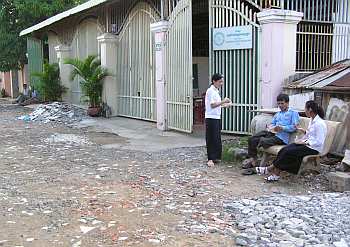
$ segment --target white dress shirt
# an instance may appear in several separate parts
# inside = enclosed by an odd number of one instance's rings
[[[320,153],[322,153],[327,132],[327,127],[325,121],[317,115],[315,118],[310,121],[308,128],[306,131],[306,133],[302,139],[303,140],[304,140],[308,147],[317,151]]]
[[[221,106],[220,106],[213,108],[211,106],[212,103],[216,103],[221,102],[221,98],[219,92],[219,90],[213,85],[211,85],[206,92],[205,101],[205,118],[214,119],[220,119],[221,117]]]

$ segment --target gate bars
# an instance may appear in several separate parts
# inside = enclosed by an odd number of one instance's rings
[[[255,114],[254,110],[258,109],[259,96],[260,64],[260,35],[261,31],[257,21],[257,14],[259,10],[256,5],[251,4],[246,1],[228,1],[210,0],[210,28],[216,28],[234,26],[252,25],[253,31],[253,48],[244,50],[233,50],[213,51],[210,44],[210,56],[211,74],[216,73],[222,73],[226,79],[222,91],[223,95],[231,98],[234,105],[231,109],[223,109],[223,117],[222,126],[223,132],[231,133],[246,134],[250,134],[250,123]],[[212,32],[210,32],[210,42],[212,39]]]

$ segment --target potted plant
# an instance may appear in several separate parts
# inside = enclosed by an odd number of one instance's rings
[[[81,80],[80,82],[81,88],[83,95],[87,97],[87,100],[89,104],[88,115],[93,116],[99,116],[101,111],[102,94],[103,86],[103,79],[109,75],[107,69],[102,67],[100,61],[97,56],[93,55],[89,55],[86,59],[82,60],[78,59],[72,59],[70,58],[65,60],[65,64],[69,64],[73,66],[73,69],[71,73],[71,80],[74,80],[75,76],[80,76]]]

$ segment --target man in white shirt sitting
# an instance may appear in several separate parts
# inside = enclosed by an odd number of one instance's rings
[[[17,97],[13,103],[18,103],[18,104],[22,103],[31,97],[30,96],[29,90],[26,83],[23,84],[23,89],[22,94],[21,94]]]

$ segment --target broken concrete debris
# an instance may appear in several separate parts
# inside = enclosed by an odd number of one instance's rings
[[[17,118],[27,122],[34,121],[46,123],[51,122],[59,122],[69,124],[76,122],[83,120],[82,119],[87,117],[86,110],[70,104],[66,103],[58,102],[53,102],[55,103],[45,104],[39,105],[33,112],[28,115],[24,115]]]

